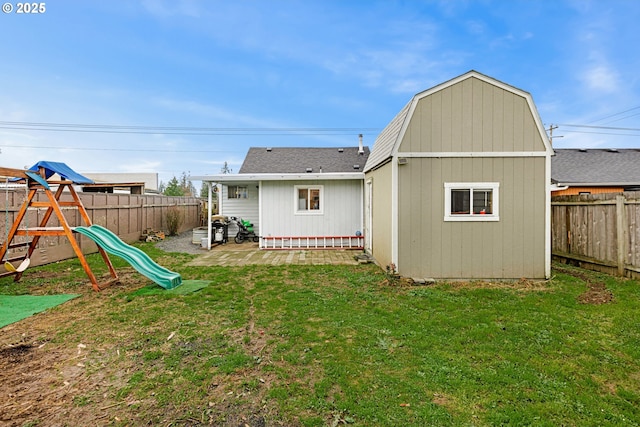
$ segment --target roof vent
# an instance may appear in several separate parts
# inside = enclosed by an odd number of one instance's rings
[[[271,152],[272,151],[272,147],[267,147],[266,150],[267,152]]]
[[[579,152],[587,152],[587,149],[583,148],[579,149]]]
[[[611,148],[606,151],[613,153],[617,153],[619,152],[618,149],[612,148]]]
[[[360,165],[358,164],[354,164],[353,167],[356,171],[357,170],[360,168]]]
[[[342,153],[343,151],[344,153],[344,149],[342,148],[338,148],[338,152]]]
[[[309,173],[310,173],[314,170],[313,169],[309,167],[310,168],[306,168],[306,172]]]

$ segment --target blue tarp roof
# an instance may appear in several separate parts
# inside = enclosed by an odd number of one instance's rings
[[[47,179],[56,173],[63,178],[71,181],[76,184],[93,184],[94,181],[76,172],[64,163],[60,162],[40,161],[28,169],[37,171],[42,167],[45,171],[45,176]]]

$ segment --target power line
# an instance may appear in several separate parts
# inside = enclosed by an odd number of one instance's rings
[[[75,151],[106,151],[129,152],[148,152],[152,150],[154,152],[179,153],[215,153],[230,152],[230,150],[186,150],[181,148],[173,149],[174,150],[166,149],[151,148],[141,149],[119,148],[96,148],[74,147],[52,146],[36,146],[14,145],[2,144],[0,147],[10,148],[31,149],[52,149]]]
[[[574,133],[593,134],[605,135],[626,136],[639,137],[640,135],[640,134],[617,133],[609,132],[594,132],[588,131],[568,130],[564,130],[564,132]]]
[[[218,127],[196,127],[174,126],[144,126],[122,125],[94,124],[34,122],[0,121],[0,129],[66,132],[106,133],[129,134],[157,134],[180,135],[225,135],[252,136],[321,135],[349,135],[355,133],[362,133],[366,131],[379,131],[381,128],[315,128],[311,127],[305,128],[285,127],[279,128],[257,127],[253,128],[249,127],[230,128]]]
[[[600,118],[592,121],[592,123],[595,122],[601,121],[606,119],[620,115],[634,110],[640,109],[640,106],[636,106],[636,107],[631,108],[623,111]],[[623,119],[619,119],[617,120],[621,120]]]
[[[640,131],[640,128],[634,128],[614,127],[602,126],[590,125],[568,124],[558,124],[558,126],[573,127],[583,128],[596,129],[613,130],[634,131]]]

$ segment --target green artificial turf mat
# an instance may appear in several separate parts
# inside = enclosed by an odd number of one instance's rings
[[[44,295],[40,296],[30,295],[0,295],[0,328],[23,319],[52,307],[59,305],[80,295],[72,294],[63,294],[61,295]]]

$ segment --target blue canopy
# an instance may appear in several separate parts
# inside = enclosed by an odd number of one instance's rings
[[[74,171],[64,163],[60,162],[40,161],[28,169],[37,171],[42,167],[45,171],[45,176],[47,179],[56,173],[63,178],[71,181],[76,184],[93,184],[94,181]]]

